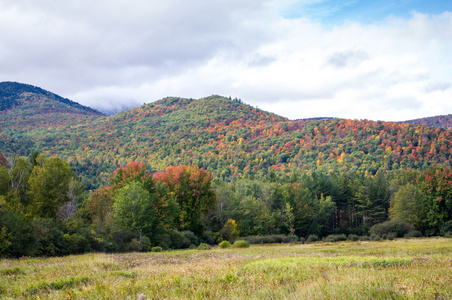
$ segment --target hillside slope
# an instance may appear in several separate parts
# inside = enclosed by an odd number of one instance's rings
[[[144,162],[154,170],[162,170],[168,166],[180,164],[195,164],[209,171],[216,177],[227,181],[244,176],[262,178],[275,175],[292,176],[315,170],[327,172],[352,172],[359,171],[374,174],[378,171],[391,172],[395,170],[412,168],[423,169],[436,164],[450,165],[452,158],[452,131],[404,123],[399,123],[336,119],[306,120],[293,121],[220,96],[212,96],[198,100],[179,98],[168,98],[108,117],[91,115],[88,122],[83,121],[61,123],[57,126],[34,126],[32,118],[26,118],[28,130],[24,130],[24,126],[18,123],[0,134],[0,153],[13,153],[26,154],[35,150],[60,157],[70,162],[79,175],[83,175],[88,188],[95,188],[104,184],[114,169],[133,160]]]
[[[72,122],[89,122],[93,119],[104,115],[93,109],[64,98],[35,86],[13,82],[0,82],[0,120],[4,128],[25,129],[29,130],[30,128],[67,125]]]
[[[443,115],[423,118],[410,120],[406,121],[406,123],[408,123],[412,125],[418,125],[434,127],[439,128],[444,128],[450,130],[452,130],[452,115],[450,114],[448,115]]]

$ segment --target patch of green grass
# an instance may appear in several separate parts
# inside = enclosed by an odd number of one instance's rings
[[[0,275],[5,276],[9,276],[25,274],[25,272],[22,268],[18,267],[13,267],[15,268],[7,268],[0,270]]]
[[[89,276],[76,276],[75,277],[71,277],[58,279],[54,281],[41,281],[33,284],[26,288],[26,292],[31,295],[35,294],[39,292],[47,292],[51,290],[59,290],[76,286],[76,285],[85,284],[89,282]]]
[[[43,299],[136,299],[138,294],[144,294],[147,299],[415,299],[452,298],[452,287],[450,283],[450,271],[452,267],[452,240],[440,238],[411,239],[398,239],[393,241],[345,242],[336,243],[253,245],[248,248],[213,248],[209,251],[183,250],[155,253],[88,254],[42,259],[0,260],[0,269],[11,275],[0,276],[0,298],[26,299],[39,297]]]

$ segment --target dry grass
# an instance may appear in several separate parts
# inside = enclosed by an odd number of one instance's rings
[[[160,253],[92,254],[54,258],[0,260],[0,297],[7,299],[215,299],[452,299],[452,239],[433,238],[374,242],[344,242],[331,244],[319,243],[314,244],[255,246],[245,249],[215,249],[204,251],[191,250]]]

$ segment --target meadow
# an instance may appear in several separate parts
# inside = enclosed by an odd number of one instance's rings
[[[100,253],[47,258],[4,259],[0,261],[0,298],[5,299],[452,299],[452,239],[440,238],[422,238],[418,239],[399,239],[391,241],[347,242],[330,243],[253,245],[248,248],[238,249],[184,250],[164,252],[106,254]]]

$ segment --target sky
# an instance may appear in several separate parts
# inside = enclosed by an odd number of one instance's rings
[[[396,0],[345,0],[341,1],[323,0],[158,0],[0,0],[0,81],[13,81],[35,85],[81,104],[104,110],[137,106],[171,96],[197,99],[213,95],[239,98],[246,103],[291,119],[330,117],[392,121],[400,121],[452,113],[452,1]]]

